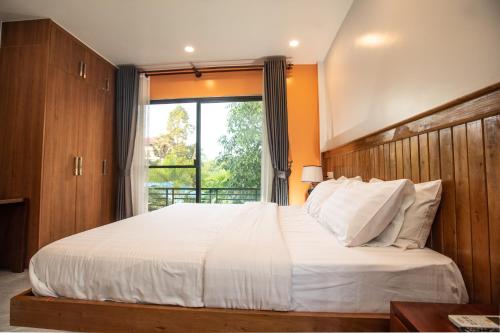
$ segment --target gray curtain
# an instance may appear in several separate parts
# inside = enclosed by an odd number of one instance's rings
[[[274,170],[271,201],[281,205],[288,205],[288,180],[290,173],[290,165],[288,159],[289,146],[288,137],[287,98],[286,91],[286,57],[271,57],[266,59],[264,66],[264,101],[266,116],[268,139],[272,165]]]
[[[132,65],[125,65],[119,67],[117,75],[116,90],[116,122],[117,144],[117,156],[119,173],[118,178],[116,202],[116,216],[117,220],[127,218],[132,216],[132,206],[131,183],[130,173],[131,169],[136,131],[137,122],[138,106],[139,73],[136,67]]]

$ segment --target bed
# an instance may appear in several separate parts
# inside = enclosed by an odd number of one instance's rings
[[[61,297],[100,301],[109,300],[130,303],[144,303],[200,307],[237,308],[241,309],[359,313],[389,313],[389,300],[464,303],[468,301],[467,292],[459,270],[451,259],[430,249],[404,250],[393,247],[380,248],[368,247],[345,247],[338,244],[335,237],[320,225],[299,206],[281,207],[271,204],[256,203],[243,205],[212,205],[178,204],[68,237],[50,244],[38,252],[32,259],[29,271],[34,294],[41,296]],[[223,249],[230,256],[224,265],[219,264],[221,257],[213,255],[224,237],[235,238],[233,228],[244,231],[250,241],[236,241]],[[273,259],[262,268],[254,262],[263,260],[252,248],[250,256],[241,255],[243,245],[252,246],[252,239],[256,240],[255,247],[263,247],[262,255]],[[275,255],[278,251],[273,234],[282,235],[288,256]],[[259,228],[259,224],[273,225],[272,217],[278,219],[280,229]],[[246,220],[242,215],[251,216],[254,209],[258,212],[252,216],[252,228],[245,228]],[[269,285],[265,270],[271,271],[276,281]],[[239,279],[233,291],[227,291],[232,279]],[[263,213],[266,209],[277,210],[276,215]],[[217,267],[211,272],[210,261],[217,261]],[[250,275],[258,275],[254,282],[248,280]],[[226,263],[237,260],[238,266]],[[266,243],[265,234],[273,241]],[[286,276],[286,270],[291,270],[291,276]],[[242,265],[246,259],[250,264]],[[267,290],[261,296],[260,290]]]
[[[188,219],[197,233],[186,232],[187,225],[175,223],[177,229],[166,238],[152,228],[150,234],[144,235],[139,248],[122,237],[115,237],[115,231],[128,224],[130,235],[134,235],[134,220],[115,223],[53,243],[35,257],[30,274],[34,288],[11,299],[11,325],[82,331],[266,331],[382,331],[388,329],[389,300],[495,303],[500,300],[498,261],[500,239],[497,197],[499,173],[500,85],[496,84],[323,154],[324,173],[333,170],[336,176],[361,176],[366,181],[373,177],[386,180],[410,177],[415,183],[439,178],[443,180],[442,202],[428,241],[429,248],[405,251],[395,248],[344,248],[335,243],[335,239],[295,207],[264,209],[266,215],[252,221],[263,221],[276,214],[275,224],[245,222],[242,229],[229,227],[240,216],[236,208],[212,206],[200,220]],[[241,262],[233,258],[260,257],[254,272],[262,272],[251,277],[245,285],[257,287],[254,293],[230,284],[237,281]],[[249,241],[242,256],[235,256],[229,251],[232,239]],[[123,275],[116,265],[117,259],[134,270]],[[161,273],[171,280],[185,275],[180,284],[162,282]],[[151,221],[172,209],[176,206],[150,214],[147,219]],[[253,227],[261,228],[265,239],[251,236]],[[260,302],[270,292],[275,293],[277,302]],[[192,285],[188,294],[179,293],[175,286]],[[223,221],[218,218],[218,209],[228,210]],[[282,244],[270,251],[265,247],[277,241]],[[225,228],[234,237],[219,238]],[[175,245],[179,251],[157,251]],[[123,286],[140,286],[144,287],[128,290]],[[89,270],[88,263],[93,263],[95,269]],[[272,262],[281,264],[274,270]],[[78,284],[67,283],[75,278]],[[130,265],[130,253],[135,261]],[[72,271],[63,272],[67,265]],[[151,255],[154,259],[144,262]]]

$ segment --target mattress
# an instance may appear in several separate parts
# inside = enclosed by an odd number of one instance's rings
[[[205,257],[223,229],[237,217],[240,205],[174,205],[169,207],[80,233],[52,243],[40,250],[32,259],[30,266],[30,278],[35,295],[140,303],[168,304],[195,307],[205,306],[203,297]],[[292,268],[291,299],[291,310],[298,311],[389,313],[389,300],[398,300],[461,303],[467,302],[467,295],[461,274],[452,260],[429,249],[406,250],[390,247],[383,248],[363,247],[347,248],[338,244],[334,236],[303,212],[300,206],[279,207],[279,221],[283,238],[288,250]]]
[[[467,303],[468,297],[464,282],[458,267],[451,259],[428,248],[407,250],[394,247],[344,247],[337,242],[335,237],[298,206],[282,207],[280,219],[283,234],[289,250],[293,266],[292,277],[292,308],[296,311],[342,312],[389,313],[390,301],[412,301],[458,303]]]

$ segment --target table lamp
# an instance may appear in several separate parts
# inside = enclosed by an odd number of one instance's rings
[[[303,167],[301,181],[304,182],[308,182],[310,183],[310,187],[309,192],[313,189],[315,185],[322,181],[323,181],[323,174],[322,167],[320,166],[309,165]]]

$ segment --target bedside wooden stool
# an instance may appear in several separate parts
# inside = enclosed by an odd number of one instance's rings
[[[390,305],[390,332],[458,332],[457,328],[448,318],[448,314],[489,315],[499,315],[499,306],[490,304],[455,304],[435,303],[403,302],[393,301]]]

